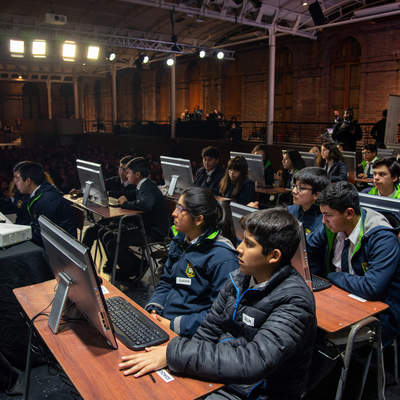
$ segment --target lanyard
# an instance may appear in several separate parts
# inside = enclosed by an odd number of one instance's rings
[[[40,193],[39,195],[33,198],[27,206],[27,210],[30,216],[31,216],[31,208],[34,203],[41,197],[43,193]]]

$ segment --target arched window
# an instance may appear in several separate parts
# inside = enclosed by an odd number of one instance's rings
[[[276,72],[275,95],[275,107],[274,120],[279,121],[291,121],[293,108],[293,60],[292,53],[288,48],[284,48],[277,51],[276,64]]]
[[[345,108],[352,107],[354,112],[354,117],[358,119],[359,105],[360,81],[360,66],[361,48],[357,40],[351,37],[349,37],[342,41],[332,52],[331,69],[331,110],[338,110],[342,113]]]

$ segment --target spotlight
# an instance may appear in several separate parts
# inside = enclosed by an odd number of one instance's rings
[[[204,50],[200,50],[199,52],[199,56],[200,58],[204,58],[206,55],[206,51]]]
[[[147,64],[149,61],[149,56],[145,55],[143,58],[143,64]]]
[[[22,75],[18,75],[18,79],[23,79],[23,76]]]
[[[76,43],[71,41],[65,41],[63,44],[62,56],[64,61],[75,61],[76,47]]]
[[[87,58],[90,60],[97,60],[99,56],[100,48],[97,46],[89,46],[88,49],[87,54]]]
[[[166,61],[167,65],[169,66],[173,66],[174,64],[175,63],[173,58],[171,57],[169,57]]]
[[[221,60],[224,58],[224,52],[222,51],[218,51],[217,56],[218,59]]]
[[[108,57],[109,62],[110,61],[114,61],[116,58],[116,53],[112,52],[111,52]]]
[[[20,40],[16,40],[10,39],[10,52],[12,57],[23,57],[24,55],[24,41]]]
[[[305,1],[305,0],[301,2],[302,6],[306,7],[307,5],[308,7],[308,1]]]
[[[33,57],[38,58],[45,58],[46,56],[46,41],[42,40],[34,40],[32,43],[32,53]]]

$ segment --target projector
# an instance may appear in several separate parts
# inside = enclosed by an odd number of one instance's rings
[[[44,22],[45,24],[56,25],[65,25],[67,22],[67,17],[64,15],[55,14],[51,13],[46,13],[45,16]]]

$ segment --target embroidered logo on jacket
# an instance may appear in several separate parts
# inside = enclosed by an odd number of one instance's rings
[[[185,271],[186,275],[190,278],[196,277],[195,276],[195,272],[193,266],[189,263],[188,263]]]

